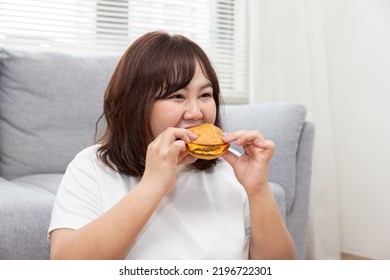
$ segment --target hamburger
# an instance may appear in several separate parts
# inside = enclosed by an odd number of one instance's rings
[[[209,160],[214,159],[224,154],[231,144],[225,143],[222,139],[222,130],[210,123],[205,123],[201,125],[187,128],[198,135],[199,137],[194,141],[187,143],[187,149],[191,155],[198,158],[203,159]]]

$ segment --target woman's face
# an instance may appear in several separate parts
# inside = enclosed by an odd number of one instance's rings
[[[155,101],[152,106],[151,115],[151,127],[153,135],[153,138],[155,138],[169,127],[173,127],[186,128],[202,124],[207,122],[214,123],[216,116],[216,104],[213,95],[213,88],[211,83],[202,72],[199,63],[197,63],[195,73],[190,83],[186,87],[171,94],[168,98]]]

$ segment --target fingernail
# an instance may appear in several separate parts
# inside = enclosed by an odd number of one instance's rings
[[[227,140],[228,138],[228,137],[227,133],[222,133],[221,135],[223,140]]]

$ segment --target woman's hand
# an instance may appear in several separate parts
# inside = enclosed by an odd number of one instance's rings
[[[250,215],[250,225],[251,231],[249,255],[250,259],[295,259],[296,257],[294,242],[287,228],[281,215],[276,201],[268,184],[269,163],[275,150],[275,146],[273,142],[265,139],[258,131],[237,131],[223,134],[224,141],[228,143],[234,142],[239,146],[244,147],[244,152],[240,157],[228,150],[223,156],[228,163],[232,165],[236,176],[247,192],[248,196]]]
[[[146,157],[145,170],[142,180],[147,180],[149,186],[153,186],[164,195],[170,192],[175,185],[177,166],[179,164],[187,164],[194,161],[194,157],[188,154],[186,147],[186,143],[195,140],[198,136],[194,133],[186,129],[170,127],[168,128],[158,136],[148,146]]]
[[[244,152],[240,157],[228,150],[222,157],[232,166],[238,180],[244,187],[248,195],[255,194],[262,190],[262,187],[268,186],[269,162],[274,152],[275,146],[273,142],[269,140],[265,140],[263,136],[257,131],[247,131],[243,130],[224,134],[223,135],[223,140],[227,143],[235,142],[239,146],[243,146]]]

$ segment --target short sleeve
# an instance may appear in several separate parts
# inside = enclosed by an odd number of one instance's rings
[[[102,204],[101,193],[99,188],[98,177],[96,166],[96,157],[92,156],[93,152],[90,150],[84,150],[76,156],[72,162],[68,166],[59,187],[53,208],[51,222],[48,232],[52,231],[59,228],[64,228],[77,229],[87,224],[102,215]]]

